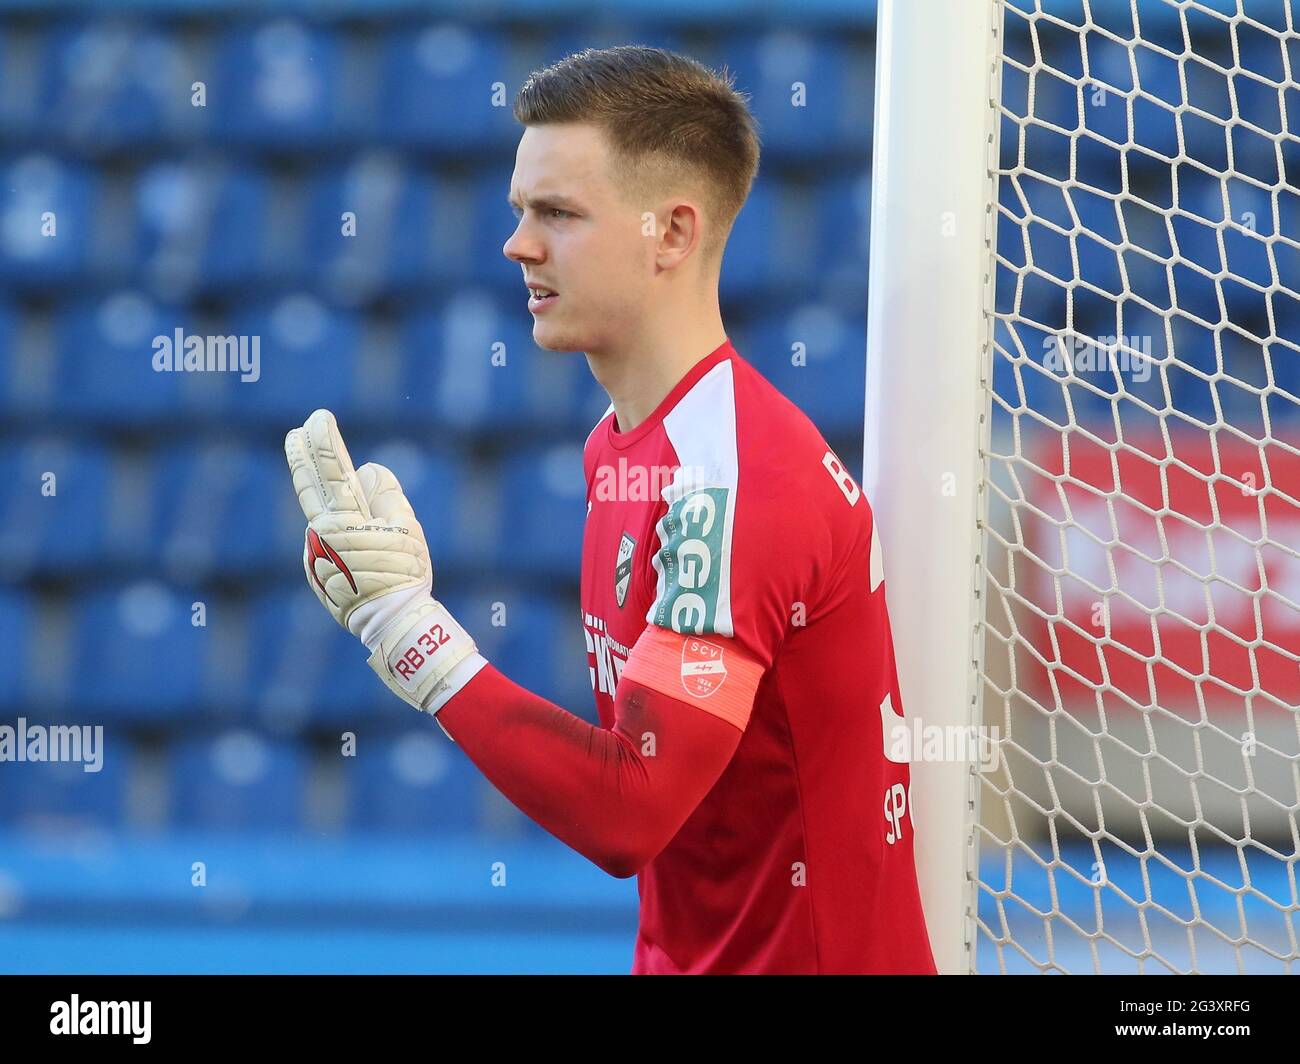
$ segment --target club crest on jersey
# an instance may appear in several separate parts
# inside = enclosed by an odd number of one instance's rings
[[[616,560],[615,573],[615,591],[617,606],[622,609],[625,601],[632,571],[632,560],[636,545],[636,540],[625,531],[621,539]]]
[[[688,637],[683,643],[681,673],[683,688],[694,698],[705,698],[715,693],[723,684],[728,673],[723,658],[723,648],[703,640]]]

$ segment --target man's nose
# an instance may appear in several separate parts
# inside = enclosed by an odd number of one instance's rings
[[[519,263],[527,261],[538,261],[541,256],[540,245],[526,234],[521,223],[503,245],[502,252],[507,259]]]

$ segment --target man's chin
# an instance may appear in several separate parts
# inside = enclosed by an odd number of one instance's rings
[[[585,350],[585,345],[577,336],[570,334],[563,334],[552,330],[542,323],[538,322],[534,324],[532,335],[535,344],[539,349],[555,352],[572,352]]]

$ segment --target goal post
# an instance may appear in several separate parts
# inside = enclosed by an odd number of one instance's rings
[[[878,522],[906,724],[982,739],[932,755],[913,749],[911,802],[922,900],[940,972],[1290,972],[1300,969],[1300,829],[1300,47],[1290,3],[1272,0],[879,0],[863,479]]]
[[[981,361],[988,333],[984,312],[989,240],[990,132],[988,92],[992,83],[994,5],[964,0],[880,0],[877,10],[877,69],[871,210],[864,485],[879,529],[905,718],[931,728],[965,727],[974,722],[975,572],[978,497],[982,478],[979,455],[985,403],[980,385]],[[967,969],[971,803],[976,800],[969,759],[912,763],[912,808],[918,872],[937,968],[944,974]]]

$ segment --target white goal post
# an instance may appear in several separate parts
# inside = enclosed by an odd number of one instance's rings
[[[879,0],[863,478],[879,529],[907,725],[977,735],[984,742],[912,761],[918,877],[940,972],[1300,972],[1300,831],[1300,159],[1300,43],[1288,0]]]

